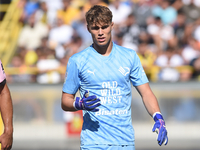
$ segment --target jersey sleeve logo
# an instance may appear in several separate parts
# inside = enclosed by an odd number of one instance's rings
[[[121,67],[117,70],[120,72],[125,76],[130,73],[130,69],[127,67],[123,67],[119,66]]]

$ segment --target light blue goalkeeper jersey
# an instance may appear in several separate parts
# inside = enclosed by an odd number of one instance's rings
[[[96,95],[101,101],[101,105],[98,112],[83,111],[83,121],[84,119],[81,135],[81,145],[101,144],[120,145],[134,145],[134,130],[132,126],[131,113],[131,102],[132,98],[131,91],[131,82],[135,87],[148,82],[148,80],[141,64],[139,58],[134,50],[128,49],[117,45],[113,43],[113,47],[111,52],[109,56],[103,56],[100,54],[91,46],[80,52],[72,56],[69,60],[67,67],[66,76],[65,81],[63,87],[63,92],[71,94],[75,94],[79,89],[82,97],[86,90],[89,90],[90,95]]]

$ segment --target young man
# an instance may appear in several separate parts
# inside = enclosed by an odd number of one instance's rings
[[[13,136],[13,120],[12,122],[13,116],[13,110],[12,101],[9,89],[6,83],[6,77],[4,71],[3,66],[0,60],[0,110],[4,126],[4,131],[2,135],[0,135],[1,150],[10,150],[12,148]]]
[[[101,149],[118,150],[116,149],[134,150],[135,148],[134,130],[132,126],[131,113],[131,82],[136,88],[142,98],[145,106],[150,115],[154,117],[155,123],[153,130],[154,131],[158,128],[158,142],[160,146],[164,141],[167,145],[168,138],[164,120],[160,112],[159,106],[156,98],[149,87],[148,80],[142,67],[139,59],[135,51],[119,46],[112,42],[111,32],[113,28],[112,13],[107,7],[95,5],[86,13],[86,18],[88,31],[90,32],[93,39],[93,44],[84,50],[74,55],[70,58],[67,66],[66,77],[63,87],[62,100],[62,109],[66,111],[72,111],[83,110],[83,123],[81,135],[81,149],[87,149],[92,150]],[[78,97],[75,100],[75,93],[79,90],[82,98]]]

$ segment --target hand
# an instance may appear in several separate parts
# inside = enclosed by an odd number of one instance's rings
[[[168,142],[167,132],[164,119],[163,118],[161,114],[160,113],[156,113],[153,118],[155,122],[155,123],[152,130],[153,132],[157,132],[158,135],[157,139],[158,143],[160,146],[164,143],[166,146]]]
[[[101,105],[100,100],[101,99],[96,98],[98,97],[94,95],[90,96],[89,95],[89,91],[86,91],[82,99],[79,98],[81,97],[77,97],[74,103],[74,107],[78,110],[86,110],[94,112],[99,111],[99,108],[96,108]]]
[[[8,134],[4,133],[0,136],[1,150],[10,150],[12,148],[13,136],[12,134]]]

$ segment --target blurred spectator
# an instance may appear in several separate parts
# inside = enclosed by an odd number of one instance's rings
[[[200,46],[197,40],[192,37],[191,37],[189,38],[188,39],[188,44],[187,46],[183,48],[182,53],[182,55],[184,59],[186,65],[189,65],[192,60],[200,56]]]
[[[183,6],[184,5],[183,0],[172,0],[172,4],[170,5],[178,12],[179,10],[180,12]]]
[[[196,57],[198,58],[194,58],[190,63],[190,67],[191,65],[194,69],[194,72],[192,77],[194,78],[192,79],[198,79],[199,82],[200,80],[200,57]]]
[[[29,83],[34,82],[34,79],[32,75],[27,72],[27,67],[23,59],[24,58],[19,57],[21,56],[15,55],[12,59],[11,63],[9,67],[15,68],[13,69],[18,69],[18,71],[16,70],[12,74],[8,75],[8,78],[7,79],[9,83]]]
[[[64,47],[66,50],[67,56],[68,54],[70,58],[73,54],[74,54],[79,52],[84,49],[82,47],[83,42],[81,38],[82,37],[77,36],[73,36],[71,42],[64,45]]]
[[[40,0],[41,2],[45,2],[46,3],[48,8],[51,12],[55,12],[63,7],[63,5],[62,0]]]
[[[154,53],[156,56],[158,52],[158,50],[152,37],[148,34],[146,30],[141,30],[139,37],[139,43],[143,42],[141,43],[147,43],[148,47],[148,49]]]
[[[195,39],[200,43],[200,18],[198,18],[194,24],[194,28],[193,26],[194,30],[193,32],[195,32],[193,34]],[[199,7],[199,9],[200,9],[200,8]]]
[[[36,22],[40,22],[40,21],[50,27],[48,28],[51,28],[54,24],[55,20],[54,15],[53,17],[49,10],[45,1],[40,1],[39,5],[39,9],[37,10],[36,10],[35,14],[35,18]]]
[[[123,27],[122,27],[121,31],[123,34],[123,42],[122,46],[133,49],[133,50],[137,51],[138,47],[137,49],[139,35],[140,33],[140,29],[138,25],[136,23],[135,16],[132,14],[130,14],[127,18],[125,22]]]
[[[45,3],[47,8],[47,18],[49,26],[52,27],[55,25],[57,14],[57,10],[63,9],[62,8],[62,0],[40,0],[40,3]],[[43,9],[42,10],[43,12]]]
[[[199,0],[183,0],[183,1],[185,5],[183,5],[182,10],[186,16],[187,20],[186,18],[187,23],[195,22],[200,16],[200,9]]]
[[[158,71],[153,69],[156,69],[154,65],[154,63],[156,59],[156,55],[149,49],[148,44],[146,41],[142,41],[142,39],[139,44],[137,53],[140,59],[142,65],[148,78],[151,79],[153,78],[153,74],[157,72],[153,72],[156,71]]]
[[[42,51],[40,55],[39,59],[36,65],[39,70],[39,72],[36,78],[36,81],[41,84],[52,84],[59,83],[61,80],[61,76],[59,72],[56,70],[60,67],[60,63],[59,61],[55,59],[55,51],[50,49],[44,51]]]
[[[49,27],[41,22],[36,22],[34,13],[28,18],[28,22],[27,23],[22,30],[19,36],[18,42],[18,46],[28,48],[26,49],[33,50],[40,46],[42,38],[47,36],[49,31],[48,28]]]
[[[180,76],[179,72],[178,71],[175,67],[178,67],[184,65],[184,61],[182,57],[176,52],[176,49],[172,48],[169,47],[166,51],[162,54],[158,56],[155,62],[156,65],[162,68],[159,74],[159,80],[164,81],[178,81]]]
[[[122,0],[111,0],[111,2],[108,6],[111,11],[112,11],[113,15],[113,22],[116,24],[123,24],[127,18],[128,16],[131,12],[131,6],[124,3],[123,2]]]
[[[51,49],[55,49],[56,51],[56,57],[61,58],[63,57],[65,52],[62,47],[62,45],[70,42],[72,37],[74,33],[74,31],[72,27],[68,25],[64,24],[64,22],[61,18],[57,18],[57,23],[56,27],[52,28],[49,33],[49,45]]]
[[[82,38],[82,44],[85,48],[89,46],[92,42],[92,38],[90,33],[88,32],[87,25],[85,17],[85,13],[83,9],[83,7],[81,7],[80,10],[80,14],[79,19],[75,20],[72,24],[72,26],[75,32],[75,34],[78,34],[76,35]]]
[[[177,44],[178,44],[177,46],[183,47],[185,45],[184,40],[184,36],[185,26],[186,18],[183,12],[181,11],[179,11],[175,22],[174,22],[173,26],[176,40],[177,40]]]
[[[57,17],[63,20],[65,24],[70,25],[71,25],[71,23],[79,17],[79,13],[80,13],[78,8],[73,7],[71,4],[71,1],[73,0],[62,0],[63,4],[63,8],[57,11]]]
[[[177,16],[177,12],[176,9],[171,6],[171,2],[168,0],[164,0],[158,5],[157,5],[154,7],[153,8],[152,12],[155,17],[160,17],[162,21],[162,23],[166,25],[168,24],[172,24],[175,20]]]
[[[38,0],[20,0],[23,1],[19,3],[23,3],[23,5],[24,9],[21,17],[21,21],[24,23],[26,23],[27,22],[29,17],[33,15],[38,9],[39,8],[39,4]]]
[[[84,6],[83,5],[83,10],[85,14],[91,7],[95,5],[99,5],[108,6],[108,4],[102,0],[87,0]]]
[[[151,1],[141,0],[139,1],[137,2],[139,3],[134,3],[133,5],[132,12],[135,16],[137,23],[141,28],[146,28],[146,24],[147,18],[150,18],[148,17],[152,16],[152,8],[150,2]]]
[[[161,20],[160,17],[155,17],[157,18],[148,18],[152,20],[148,22],[147,31],[152,37],[155,42],[156,45],[160,51],[165,50],[169,43],[174,40],[174,31],[172,26],[168,25],[164,25]]]

